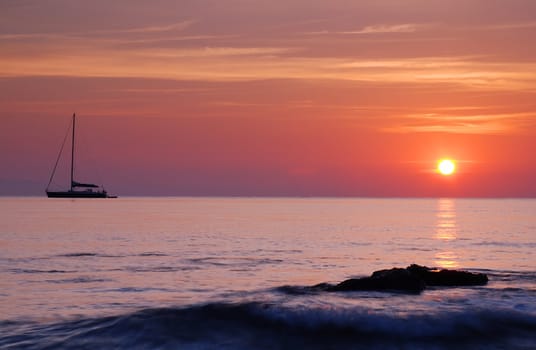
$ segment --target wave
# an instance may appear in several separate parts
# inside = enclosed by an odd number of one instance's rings
[[[166,272],[189,271],[198,270],[202,268],[195,266],[129,266],[119,270],[123,270],[136,273],[154,272],[157,273],[162,272]]]
[[[501,241],[497,241],[489,240],[491,241],[486,241],[478,242],[474,243],[474,245],[479,246],[497,246],[501,247],[520,248],[536,248],[536,242],[519,242]]]
[[[60,274],[75,273],[79,271],[73,270],[64,270],[52,269],[48,270],[34,269],[26,269],[15,268],[8,270],[13,273],[30,274]]]
[[[152,256],[161,257],[168,256],[167,254],[158,252],[144,252],[137,255],[138,256],[147,257]]]
[[[225,266],[254,266],[266,264],[279,264],[285,261],[281,259],[263,258],[239,257],[201,257],[203,258],[198,258],[186,259],[189,263],[197,265]]]
[[[96,253],[84,252],[78,252],[74,253],[70,253],[62,254],[58,255],[58,257],[91,257],[100,255]]]
[[[12,322],[6,321],[0,323],[0,348],[41,349],[49,348],[62,349],[140,349],[170,348],[284,349],[305,348],[318,349],[343,348],[360,349],[407,348],[418,349],[433,348],[440,349],[458,346],[484,348],[530,348],[536,346],[536,315],[517,311],[495,310],[476,310],[431,314],[398,315],[386,313],[375,313],[368,309],[352,308],[326,308],[285,307],[272,304],[251,302],[232,304],[218,303],[178,308],[147,309],[122,315],[75,320],[46,325],[35,323]]]
[[[115,255],[105,254],[90,252],[73,252],[75,253],[71,253],[61,254],[54,257],[67,258],[80,258],[91,257],[110,258],[123,258],[127,256],[128,255]]]
[[[66,284],[79,283],[96,283],[109,282],[114,280],[107,278],[98,278],[86,276],[79,276],[79,277],[63,279],[53,280],[44,280],[49,283],[60,284],[68,283]]]

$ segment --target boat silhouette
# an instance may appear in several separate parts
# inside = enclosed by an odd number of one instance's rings
[[[49,189],[55,175],[56,171],[65,143],[65,138],[59,153],[46,190],[47,197],[52,198],[117,198],[117,196],[109,195],[102,185],[98,185],[90,183],[84,183],[75,181],[74,176],[75,149],[76,123],[76,116],[73,112],[72,120],[70,128],[72,128],[71,149],[70,180],[70,186],[68,190],[60,191],[53,191]]]

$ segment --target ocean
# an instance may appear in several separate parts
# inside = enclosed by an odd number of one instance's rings
[[[450,199],[272,198],[131,198],[76,200],[0,197],[0,349],[439,349],[535,349],[536,343],[536,199]],[[481,287],[429,287],[418,295],[395,292],[324,292],[306,288],[319,283],[336,283],[352,277],[368,276],[376,270],[413,264],[486,273],[490,283]]]

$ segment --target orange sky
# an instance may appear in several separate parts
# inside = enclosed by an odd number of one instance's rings
[[[94,180],[91,171],[84,169],[90,157],[109,191],[122,195],[427,196],[496,197],[536,197],[536,46],[536,2],[531,0],[426,0],[324,1],[308,0],[264,1],[241,0],[151,1],[5,1],[0,3],[0,194],[42,194],[72,113],[78,114],[80,138],[89,151],[80,150],[79,180]],[[458,173],[448,178],[434,172],[437,160],[446,156],[457,160]]]

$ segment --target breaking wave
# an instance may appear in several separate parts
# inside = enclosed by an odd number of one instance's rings
[[[327,349],[345,348],[356,349],[423,348],[447,349],[456,346],[470,346],[478,348],[530,348],[536,346],[536,315],[515,311],[470,310],[462,312],[446,312],[429,315],[398,315],[386,313],[375,313],[368,309],[356,308],[340,309],[328,308],[282,307],[274,304],[253,302],[232,304],[216,303],[179,308],[146,309],[122,315],[72,320],[53,324],[48,324],[8,321],[0,322],[0,348],[35,349],[171,349],[176,348],[213,349],[292,349],[296,348]]]

